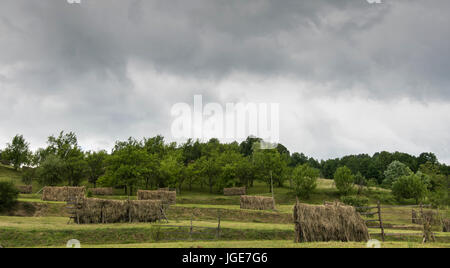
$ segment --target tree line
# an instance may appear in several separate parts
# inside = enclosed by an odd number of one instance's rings
[[[255,180],[265,182],[270,191],[270,186],[281,187],[287,184],[294,189],[297,195],[307,197],[315,189],[318,177],[333,179],[341,194],[348,195],[355,186],[379,185],[391,189],[399,197],[423,199],[426,192],[448,191],[449,166],[440,163],[434,153],[422,153],[418,157],[404,153],[379,152],[371,156],[366,154],[344,156],[340,158],[319,161],[302,153],[291,153],[284,145],[278,144],[273,150],[261,149],[261,138],[249,137],[241,143],[236,142],[225,144],[214,138],[206,142],[190,140],[181,144],[165,142],[164,137],[160,136],[139,140],[131,138],[125,141],[118,141],[110,152],[105,150],[97,151],[83,151],[78,143],[77,136],[72,132],[62,132],[57,136],[48,137],[46,148],[41,148],[34,152],[30,150],[29,144],[22,135],[16,135],[0,153],[0,161],[17,169],[23,169],[23,182],[29,184],[34,180],[43,185],[63,185],[77,186],[86,180],[95,187],[99,185],[125,189],[124,193],[130,194],[137,189],[151,189],[163,187],[177,188],[180,192],[184,189],[191,189],[195,186],[209,189],[209,192],[219,192],[225,187],[242,186],[253,187]]]

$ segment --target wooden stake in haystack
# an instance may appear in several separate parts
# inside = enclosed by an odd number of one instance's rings
[[[293,214],[295,225],[295,243],[312,242],[321,242],[336,241],[349,242],[351,241],[360,242],[369,240],[369,234],[368,229],[364,221],[356,211],[354,207],[341,205],[343,204],[336,203],[332,205],[323,205],[317,206],[299,203],[297,199]]]

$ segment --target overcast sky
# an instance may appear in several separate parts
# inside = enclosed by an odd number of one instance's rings
[[[111,148],[115,140],[123,140],[130,136],[138,138],[161,134],[171,141],[172,105],[183,102],[193,105],[194,94],[202,94],[204,102],[216,102],[224,105],[229,102],[280,103],[280,140],[291,152],[298,151],[320,159],[385,150],[411,153],[434,152],[442,162],[450,163],[450,0],[383,0],[383,4],[370,4],[365,0],[188,0],[82,0],[81,4],[68,4],[66,0],[0,0],[0,148],[4,146],[17,133],[23,134],[34,149],[45,145],[48,136],[63,130],[76,132],[83,149]]]

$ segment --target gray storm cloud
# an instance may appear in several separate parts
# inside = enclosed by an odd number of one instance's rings
[[[266,0],[228,1],[85,0],[79,5],[62,0],[3,0],[0,5],[0,144],[6,143],[15,133],[22,133],[36,146],[42,146],[47,136],[63,129],[76,131],[83,145],[88,148],[110,147],[115,140],[133,136],[170,135],[170,107],[177,102],[192,103],[193,94],[203,94],[205,99],[223,104],[230,101],[269,102],[276,101],[281,104],[281,140],[293,151],[303,151],[319,158],[339,156],[347,153],[372,152],[384,149],[412,152],[435,151],[442,160],[450,161],[449,142],[449,113],[450,26],[450,2],[445,0],[421,1],[387,0],[382,4],[370,4],[364,0],[270,1]],[[358,113],[366,117],[355,118]]]

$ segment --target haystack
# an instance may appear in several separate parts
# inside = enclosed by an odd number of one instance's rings
[[[424,218],[432,225],[440,225],[439,216],[437,212],[436,211],[428,210],[423,209],[423,216],[421,212],[418,212],[413,209],[412,212],[412,223],[421,225],[423,224],[423,220]]]
[[[337,203],[330,205],[323,205],[317,206],[297,203],[294,208],[295,234],[296,235],[295,242],[317,242],[338,241],[347,242],[352,241],[359,242],[369,240],[369,232],[364,220],[360,216],[352,206],[347,206]]]
[[[235,196],[246,195],[246,188],[244,187],[236,187],[232,188],[224,188],[223,191],[225,196]]]
[[[82,201],[76,211],[77,219],[77,223],[82,224],[118,223],[129,222],[154,222],[162,218],[162,202],[149,200],[147,201],[132,201],[106,200],[91,198],[89,198]]]
[[[77,199],[84,198],[86,190],[85,187],[69,187],[65,186],[67,187],[44,187],[42,196],[42,200],[45,201],[61,201],[66,202],[72,199]]]
[[[140,201],[129,201],[129,207],[131,222],[155,222],[163,218],[162,211],[162,201],[158,200],[142,200]]]
[[[109,187],[110,188],[92,188],[88,190],[94,195],[113,195],[113,188]]]
[[[159,191],[161,190],[153,191],[140,190],[137,192],[137,196],[138,200],[160,200],[165,204],[176,204],[176,192],[172,191]]]
[[[443,232],[450,232],[450,219],[444,219],[442,223],[443,225]]]
[[[32,192],[32,187],[31,185],[28,185],[24,186],[17,186],[17,188],[21,194],[31,194]]]
[[[274,201],[273,198],[269,197],[257,196],[250,196],[242,195],[240,198],[240,207],[241,209],[262,210],[273,210],[275,209],[274,205]]]

